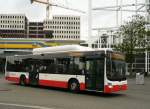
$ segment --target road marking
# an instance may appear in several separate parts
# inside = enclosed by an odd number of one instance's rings
[[[41,109],[53,109],[55,108],[51,108],[40,106],[28,105],[15,104],[9,103],[0,103],[0,105],[11,106],[21,107],[28,108]]]
[[[3,88],[5,89],[0,89],[0,91],[11,91],[11,89],[7,89]]]

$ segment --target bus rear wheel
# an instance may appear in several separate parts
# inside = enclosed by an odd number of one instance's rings
[[[18,83],[22,86],[25,86],[26,84],[26,77],[25,76],[21,76],[20,78],[20,82]]]
[[[69,83],[69,90],[72,92],[78,92],[79,90],[79,84],[77,80],[71,80]]]

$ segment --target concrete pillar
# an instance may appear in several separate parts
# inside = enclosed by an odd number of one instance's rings
[[[148,51],[146,49],[145,52],[145,72],[148,72],[147,68],[148,70],[148,58],[147,60],[148,55]]]
[[[92,34],[92,0],[88,0],[88,41],[89,45],[88,43],[89,47],[92,47],[92,41],[91,43]]]

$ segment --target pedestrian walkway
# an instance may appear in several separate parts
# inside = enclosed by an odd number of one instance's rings
[[[128,80],[128,84],[133,84],[131,85],[136,84],[136,78],[128,78],[130,79],[126,79]],[[144,84],[149,84],[150,86],[150,77],[144,77],[144,82],[145,80]]]
[[[148,93],[149,95],[150,89],[150,77],[145,77],[144,80],[144,84],[136,84],[136,78],[128,79],[128,91],[142,93]]]

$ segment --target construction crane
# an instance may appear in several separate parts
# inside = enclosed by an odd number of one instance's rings
[[[45,4],[46,6],[46,19],[52,19],[52,8],[53,6],[56,7],[65,9],[78,12],[82,13],[86,13],[84,11],[77,9],[67,7],[62,5],[57,5],[59,4],[52,3],[52,0],[43,0],[45,1],[41,0],[30,0],[31,4],[34,2],[41,3],[41,4]]]
[[[113,6],[99,7],[91,9],[96,11],[97,10],[113,11],[121,11],[134,12],[147,12],[145,10],[141,10],[142,8],[146,6],[146,4],[141,3],[139,4],[131,4],[121,5]],[[129,7],[137,7],[138,6],[140,7],[136,10],[122,9],[120,8]]]

